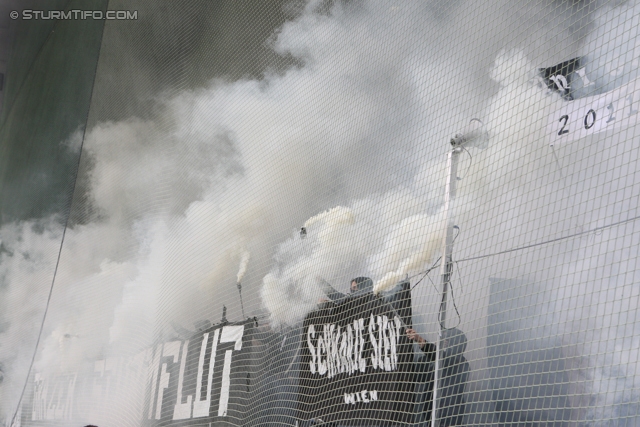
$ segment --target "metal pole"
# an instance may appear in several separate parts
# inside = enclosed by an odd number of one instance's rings
[[[237,288],[238,288],[241,305],[243,320],[246,319],[244,309],[242,295],[241,291],[242,289],[241,283],[239,281],[237,284]]]
[[[447,168],[447,178],[444,203],[444,211],[446,222],[446,232],[443,238],[442,246],[441,269],[442,297],[438,315],[439,327],[438,339],[436,343],[436,355],[434,373],[433,398],[431,424],[432,427],[436,427],[436,421],[438,408],[437,404],[438,400],[438,384],[440,376],[440,357],[441,343],[446,320],[448,291],[452,270],[453,231],[452,210],[452,202],[455,196],[457,176],[457,171],[458,157],[463,148],[455,147],[448,153]]]

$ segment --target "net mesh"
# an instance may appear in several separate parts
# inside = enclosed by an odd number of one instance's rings
[[[355,1],[73,1],[5,3],[0,11],[3,69],[0,176],[0,422],[7,426],[312,426],[634,426],[640,424],[640,396],[638,388],[639,195],[637,130],[640,62],[639,1],[437,1],[406,3]]]

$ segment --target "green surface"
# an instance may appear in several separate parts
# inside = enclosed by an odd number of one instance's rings
[[[87,119],[104,20],[19,21],[18,27],[7,74],[5,104],[0,131],[0,222],[5,223],[9,221],[41,217],[51,213],[63,213],[67,211],[79,155],[78,146],[68,143],[72,134],[83,129]],[[107,0],[85,0],[46,3],[48,9],[55,9],[62,4],[67,9],[106,10]]]

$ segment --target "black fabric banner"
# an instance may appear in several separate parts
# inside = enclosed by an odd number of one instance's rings
[[[392,298],[376,296],[371,293],[349,295],[336,302],[330,302],[307,316],[303,325],[300,362],[300,385],[298,399],[298,417],[304,425],[318,424],[364,426],[407,424],[412,423],[414,399],[413,391],[414,381],[412,343],[406,338],[405,328],[410,327],[411,311],[410,284],[404,281]]]
[[[51,426],[70,425],[71,421],[103,419],[101,408],[122,405],[122,396],[138,399],[143,411],[141,423],[143,427],[211,425],[244,426],[252,385],[252,344],[255,327],[255,318],[243,322],[218,324],[195,333],[188,339],[178,339],[160,343],[132,357],[97,360],[77,372],[48,374],[34,373],[30,388],[22,406],[21,426]]]
[[[245,322],[216,325],[198,333],[188,340],[165,343],[156,347],[151,367],[152,369],[147,394],[144,426],[182,426],[215,423],[215,425],[243,425],[249,396],[251,379],[249,369],[251,365],[251,335],[254,325],[254,320]]]
[[[585,69],[580,58],[574,58],[551,67],[543,68],[539,70],[540,74],[548,88],[553,91],[558,92],[564,99],[571,100],[577,98],[574,88],[574,82],[580,81],[580,88],[592,85],[585,73]]]

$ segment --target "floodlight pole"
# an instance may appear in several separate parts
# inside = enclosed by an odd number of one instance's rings
[[[447,179],[445,191],[444,208],[444,212],[446,224],[446,232],[442,240],[441,270],[442,297],[439,310],[438,319],[439,326],[438,331],[438,339],[436,343],[436,353],[434,373],[432,414],[431,419],[431,426],[436,427],[436,423],[438,408],[438,389],[440,374],[440,355],[443,333],[446,328],[445,324],[446,320],[448,292],[452,271],[453,232],[454,226],[452,218],[452,202],[455,196],[457,177],[457,167],[460,153],[462,152],[462,148],[456,137],[451,142],[453,149],[449,152],[447,162]]]

